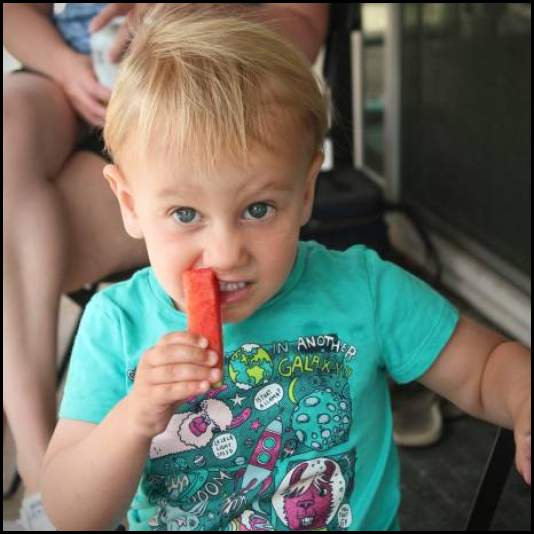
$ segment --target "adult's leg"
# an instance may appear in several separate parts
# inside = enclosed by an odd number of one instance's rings
[[[42,460],[55,423],[56,405],[56,352],[57,320],[60,290],[65,271],[65,220],[60,198],[50,179],[58,174],[75,145],[78,134],[78,123],[75,115],[62,91],[50,80],[31,73],[17,73],[4,79],[3,206],[3,406],[14,437],[17,451],[17,465],[28,494],[37,492]]]
[[[148,258],[143,240],[132,239],[124,229],[118,203],[102,173],[106,161],[92,152],[78,151],[69,159],[55,182],[59,194],[63,203],[68,230],[68,256],[62,291],[67,292],[77,289],[87,283],[101,279],[107,275],[136,268],[148,264]]]
[[[18,467],[26,487],[26,494],[37,492],[43,456],[56,420],[56,365],[58,304],[61,293],[71,291],[114,272],[130,269],[148,263],[144,242],[131,239],[123,228],[117,202],[101,173],[106,161],[90,152],[75,152],[61,165],[61,154],[57,156],[57,165],[48,164],[32,154],[41,147],[47,157],[61,147],[72,149],[74,143],[41,125],[26,128],[31,133],[45,131],[52,148],[27,138],[25,145],[19,141],[29,135],[19,130],[33,120],[33,109],[27,122],[21,124],[18,115],[4,117],[4,199],[10,210],[4,211],[4,406],[16,442]],[[32,99],[40,99],[17,78],[15,87],[7,84],[4,104],[14,111],[18,105],[27,108],[27,102],[19,99],[25,93],[39,116],[40,108]],[[18,165],[24,152],[32,165],[27,171],[23,164]],[[52,125],[67,117],[46,117]],[[45,88],[39,77],[40,90],[53,92],[54,88]],[[55,100],[61,101],[62,95],[54,95]],[[12,156],[6,159],[6,151]]]

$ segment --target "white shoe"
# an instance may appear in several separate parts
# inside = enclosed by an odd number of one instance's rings
[[[52,524],[45,511],[40,494],[34,494],[23,499],[20,511],[20,518],[15,521],[3,521],[3,531],[55,531],[56,529]]]
[[[441,409],[444,419],[449,420],[455,420],[460,418],[466,415],[466,413],[458,407],[446,399],[444,398],[440,398]]]
[[[439,441],[443,432],[443,418],[437,396],[416,383],[401,387],[397,386],[392,389],[393,429],[393,437],[396,444],[402,447],[424,447],[432,445]]]

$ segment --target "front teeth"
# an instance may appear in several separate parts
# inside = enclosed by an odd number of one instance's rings
[[[227,282],[219,281],[220,292],[221,291],[226,292],[235,291],[244,288],[246,284],[245,282]]]

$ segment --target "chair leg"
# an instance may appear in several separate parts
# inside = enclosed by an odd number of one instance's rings
[[[514,460],[514,454],[515,448],[513,432],[503,428],[499,428],[494,443],[491,454],[486,466],[483,476],[481,480],[471,509],[465,530],[470,531],[484,531],[489,530],[496,509],[510,470]]]

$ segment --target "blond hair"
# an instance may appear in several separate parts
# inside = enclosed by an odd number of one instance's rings
[[[221,155],[246,159],[251,140],[271,148],[274,134],[282,138],[288,130],[274,132],[273,117],[280,117],[308,130],[313,150],[321,150],[327,126],[327,99],[304,54],[284,38],[264,24],[234,13],[235,9],[207,4],[161,4],[149,12],[137,29],[126,56],[122,61],[107,112],[104,137],[108,153],[115,159],[125,143],[136,143],[136,149],[146,156],[147,147],[155,142],[167,153],[198,163],[214,164]]]

